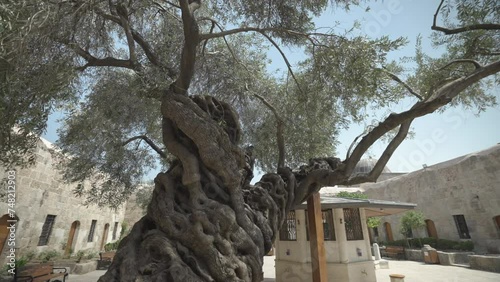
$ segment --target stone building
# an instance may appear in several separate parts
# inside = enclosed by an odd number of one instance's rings
[[[55,168],[56,156],[51,153],[52,144],[40,137],[36,155],[36,164],[27,168],[16,168],[12,170],[0,169],[0,177],[2,181],[0,185],[0,247],[2,251],[0,261],[4,261],[11,252],[11,245],[9,239],[15,237],[15,254],[17,258],[31,251],[38,253],[49,250],[55,250],[62,254],[76,253],[81,250],[97,252],[101,250],[106,243],[116,241],[120,235],[121,223],[124,217],[125,207],[114,210],[91,205],[85,206],[84,199],[76,197],[73,192],[76,185],[86,185],[86,183],[76,184],[68,184],[62,181],[61,173]],[[15,181],[15,204],[13,200],[12,185]],[[15,230],[7,229],[15,222]]]
[[[379,182],[363,184],[360,188],[371,198],[416,203],[417,209],[422,212],[426,218],[426,227],[421,230],[413,230],[413,237],[431,237],[463,241],[471,240],[474,244],[476,253],[500,253],[500,144],[483,151],[463,156],[416,171]],[[399,232],[401,214],[383,217],[379,240],[384,241],[396,240],[404,237]]]

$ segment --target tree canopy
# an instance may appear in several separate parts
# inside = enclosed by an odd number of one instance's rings
[[[499,5],[494,1],[440,1],[433,19],[428,19],[436,33],[434,43],[447,49],[441,57],[433,58],[425,54],[417,44],[413,70],[389,59],[387,54],[407,44],[404,38],[368,38],[354,29],[340,33],[335,28],[325,31],[316,28],[312,19],[330,7],[347,9],[358,1],[282,1],[120,0],[6,0],[0,6],[0,117],[0,159],[5,166],[28,164],[34,160],[37,137],[46,127],[48,115],[56,109],[67,112],[58,143],[65,179],[72,182],[92,181],[88,186],[79,185],[77,193],[100,205],[117,206],[127,198],[152,166],[166,166],[155,179],[155,187],[148,211],[121,243],[113,264],[100,281],[136,281],[261,281],[262,256],[269,250],[288,211],[325,185],[349,185],[376,180],[394,152],[407,135],[413,120],[452,105],[460,104],[481,109],[496,104],[495,97],[487,90],[498,83],[499,61]],[[339,130],[365,118],[369,110],[383,108],[392,112],[357,138],[343,159],[333,156]],[[352,175],[357,163],[374,143],[389,134],[388,143],[371,172]],[[285,78],[275,77],[268,72],[266,50],[263,46],[278,49],[289,70]],[[306,56],[297,67],[292,67],[282,49],[285,45],[304,48]],[[270,172],[254,185],[249,185],[255,165]],[[414,105],[398,114],[390,107],[403,99],[410,99]]]

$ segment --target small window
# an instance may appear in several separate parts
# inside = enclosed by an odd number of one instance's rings
[[[296,227],[296,223],[295,210],[294,212],[293,210],[288,213],[286,218],[280,231],[280,241],[296,241],[297,239],[296,234],[297,236]]]
[[[469,232],[464,215],[453,215],[457,229],[459,236],[462,239],[469,239],[471,238]]]
[[[379,237],[379,234],[378,227],[373,227],[372,229],[374,237]]]
[[[114,226],[112,237],[112,240],[116,240],[116,236],[118,227],[118,222],[116,222],[115,221]]]
[[[359,209],[355,208],[345,208],[343,209],[344,215],[345,227],[347,240],[349,241],[354,240],[363,240],[363,235],[360,216]]]
[[[92,220],[92,221],[88,237],[88,242],[93,242],[93,239],[96,225],[97,221],[98,220]]]
[[[500,232],[500,214],[499,216],[495,216],[494,218],[495,224],[497,228],[497,230],[499,230]]]
[[[331,209],[327,210],[323,210],[322,213],[323,230],[324,234],[324,240],[327,241],[334,241],[336,240],[335,235],[335,230],[333,222],[333,214]],[[306,228],[307,240],[309,240],[308,218],[308,216],[307,209],[306,211],[305,209],[306,223]]]
[[[53,226],[55,221],[56,215],[47,215],[43,226],[41,234],[39,238],[38,246],[42,246],[47,245],[50,237]]]

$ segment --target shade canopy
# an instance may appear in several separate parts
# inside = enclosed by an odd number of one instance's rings
[[[348,208],[364,208],[367,217],[381,216],[385,216],[399,213],[416,208],[416,204],[410,203],[392,201],[369,199],[359,199],[343,198],[321,195],[321,209]],[[307,209],[307,203],[305,202],[295,207],[296,210]]]

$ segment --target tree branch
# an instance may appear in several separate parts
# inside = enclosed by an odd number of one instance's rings
[[[477,69],[481,68],[482,66],[478,61],[471,59],[458,59],[450,62],[444,66],[439,69],[440,70],[444,69],[450,66],[451,65],[458,63],[472,63],[475,67]]]
[[[410,126],[413,120],[413,118],[401,124],[397,135],[393,138],[384,151],[371,171],[366,175],[355,175],[344,182],[340,185],[353,185],[362,183],[367,182],[375,182],[382,172],[392,155],[399,146],[405,139],[409,131]]]
[[[73,50],[77,54],[87,61],[85,65],[77,68],[78,70],[83,71],[88,67],[96,66],[119,67],[135,70],[134,65],[130,60],[117,59],[112,57],[101,58],[97,58],[90,54],[90,53],[74,43],[69,42],[60,40],[59,42],[66,45]]]
[[[131,62],[135,64],[137,60],[135,49],[135,41],[133,37],[132,33],[128,16],[128,12],[124,4],[118,4],[116,7],[117,14],[119,15],[120,20],[121,24],[120,24],[123,28],[125,32],[127,40],[129,51],[129,58]]]
[[[141,135],[133,137],[132,137],[121,143],[122,146],[124,146],[133,141],[138,140],[143,140],[155,151],[163,158],[166,159],[167,157],[166,153],[160,148],[149,138],[145,135]]]
[[[172,67],[166,66],[155,52],[150,44],[136,31],[133,28],[129,27],[132,37],[135,41],[141,48],[144,52],[149,61],[154,65],[166,70],[168,76],[173,79],[177,77],[177,71]],[[118,16],[114,15],[107,14],[103,11],[97,7],[93,9],[96,13],[104,18],[113,22],[125,28],[122,24],[121,20]]]
[[[266,32],[285,32],[290,34],[304,36],[308,38],[311,42],[313,41],[309,38],[310,34],[306,34],[284,29],[274,28],[266,28],[262,29],[260,28],[247,27],[243,28],[238,28],[226,31],[222,31],[218,33],[201,34],[199,38],[202,40],[207,40],[213,38],[225,37],[227,35],[235,34],[245,32],[255,32],[259,33],[265,37],[278,51],[284,60],[287,66],[287,68],[295,82],[300,92],[304,93],[301,88],[299,83],[292,69],[292,67],[288,59],[282,50],[279,46]]]
[[[187,0],[180,0],[179,2],[181,7],[184,35],[184,45],[181,56],[180,71],[179,75],[176,81],[172,85],[174,93],[184,94],[186,93],[194,73],[194,67],[196,59],[196,50],[200,40],[199,29],[193,13],[200,6],[196,1],[191,3]]]
[[[415,118],[431,113],[450,102],[465,89],[483,78],[487,77],[500,71],[500,61],[498,61],[477,69],[468,75],[454,80],[445,84],[435,91],[435,94],[430,98],[424,101],[419,101],[409,110],[398,114],[394,113],[390,114],[386,119],[364,136],[358,144],[349,158],[344,161],[346,166],[344,173],[349,176],[352,172],[355,166],[359,161],[364,153],[383,135],[397,126]]]
[[[275,107],[268,102],[265,98],[258,94],[254,93],[253,95],[257,98],[272,111],[276,119],[277,129],[277,133],[278,157],[278,169],[284,168],[285,162],[285,153],[284,130],[284,122],[282,118],[280,116]]]
[[[474,24],[467,26],[456,28],[451,29],[438,26],[437,25],[437,17],[444,1],[445,0],[441,0],[441,1],[433,17],[433,24],[431,28],[433,30],[440,31],[447,35],[456,34],[472,30],[499,30],[500,28],[500,24],[489,23],[481,24]]]
[[[401,80],[398,76],[391,72],[386,70],[387,69],[380,69],[383,71],[393,80],[397,82],[407,89],[410,93],[416,97],[421,101],[423,100],[423,97],[411,88],[408,84]]]

